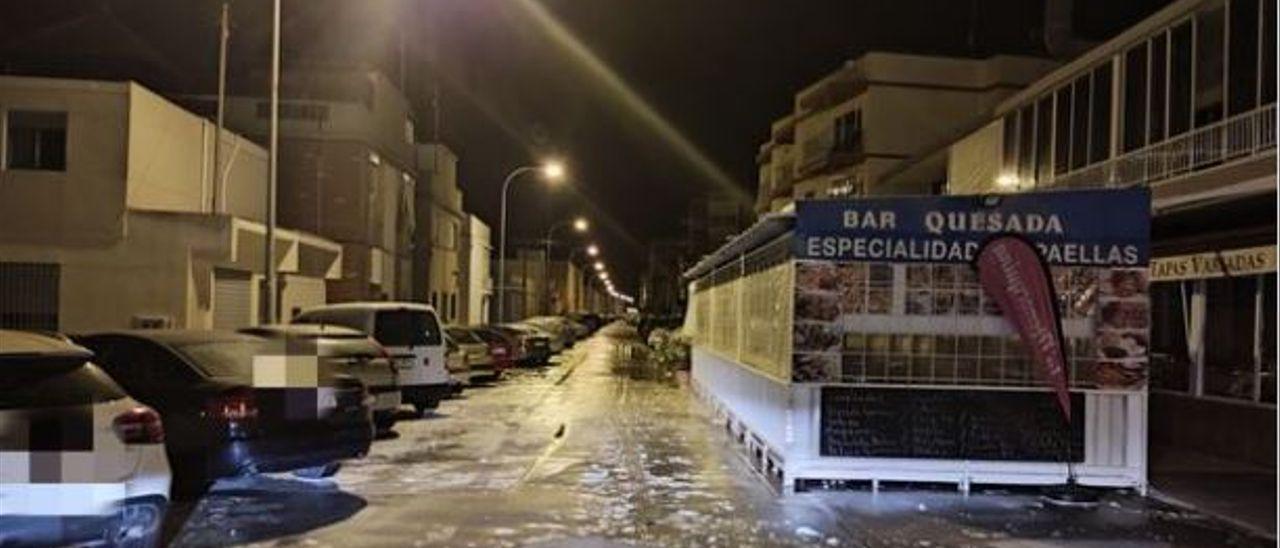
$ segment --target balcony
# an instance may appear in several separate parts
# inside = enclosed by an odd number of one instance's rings
[[[1276,105],[1272,103],[1249,112],[1243,113],[1147,147],[1129,152],[1106,161],[1056,176],[1043,187],[1059,189],[1110,187],[1125,187],[1144,183],[1153,186],[1177,177],[1205,169],[1232,164],[1274,150],[1276,145]]]

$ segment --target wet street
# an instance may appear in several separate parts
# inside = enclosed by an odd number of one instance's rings
[[[461,398],[445,402],[434,416],[397,423],[398,436],[377,442],[368,458],[348,463],[333,480],[305,481],[282,475],[222,482],[194,506],[173,512],[169,541],[178,546],[242,544],[324,546],[764,546],[787,545],[858,546],[1267,546],[1275,543],[1245,536],[1212,519],[1128,494],[1113,493],[1095,510],[1048,509],[1033,492],[977,491],[967,498],[951,490],[821,491],[782,497],[753,473],[724,431],[679,379],[654,379],[640,372],[619,347],[635,337],[631,329],[614,325],[575,347],[546,369],[513,371],[495,386],[472,388]]]

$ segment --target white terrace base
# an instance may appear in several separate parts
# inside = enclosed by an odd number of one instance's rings
[[[971,485],[1051,485],[1064,483],[1068,474],[1065,464],[1051,462],[986,461],[922,459],[824,457],[819,455],[820,385],[782,383],[702,348],[692,349],[692,387],[744,449],[754,468],[785,492],[792,492],[802,480],[835,480],[866,481],[876,488],[883,482],[919,482],[955,484],[959,490],[967,492]],[[1112,488],[1134,488],[1145,495],[1147,484],[1146,472],[1147,396],[1145,392],[1089,390],[1085,392],[1085,461],[1073,467],[1080,484]]]

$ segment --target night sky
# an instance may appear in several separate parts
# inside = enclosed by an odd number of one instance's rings
[[[497,229],[499,183],[510,169],[550,154],[566,158],[574,177],[572,188],[549,189],[532,180],[520,182],[512,194],[512,237],[538,237],[550,223],[581,213],[589,217],[624,292],[634,292],[632,271],[641,267],[644,242],[680,234],[689,197],[725,182],[739,186],[743,196],[754,196],[756,151],[773,120],[789,112],[794,92],[864,51],[873,49],[966,56],[1006,53],[1042,54],[1042,3],[1030,0],[767,0],[545,0],[534,6],[531,0],[289,0],[284,3],[286,63],[302,58],[375,59],[390,72],[396,71],[397,23],[409,37],[409,96],[419,108],[419,138],[434,135],[431,93],[440,84],[440,135],[461,157],[460,176],[468,208]],[[135,78],[161,91],[208,94],[213,88],[218,0],[55,0],[42,2],[5,2],[0,20],[0,71]],[[268,9],[266,0],[233,1],[232,88],[265,94],[261,77],[266,68]],[[1102,40],[1165,4],[1168,0],[1078,0],[1074,22],[1078,36]],[[699,167],[689,150],[654,128],[567,43],[579,42],[710,162]]]

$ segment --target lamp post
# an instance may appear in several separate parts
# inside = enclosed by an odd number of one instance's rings
[[[565,170],[563,164],[555,161],[549,161],[540,166],[522,166],[511,171],[505,179],[502,186],[500,208],[500,240],[498,278],[499,279],[497,296],[498,300],[498,322],[505,322],[505,300],[506,274],[505,270],[506,250],[507,206],[508,190],[512,182],[516,180],[522,174],[534,171],[540,171],[545,179],[550,182],[557,182],[565,176]]]
[[[280,0],[274,0],[273,7],[271,45],[270,104],[268,179],[266,191],[266,221],[264,255],[264,267],[267,323],[279,323],[278,276],[275,249],[275,234],[277,218],[277,194],[279,123],[280,51],[280,32],[281,4]]]
[[[552,236],[556,230],[571,225],[576,232],[586,232],[589,227],[589,222],[583,217],[576,217],[570,221],[566,221],[552,225],[548,230],[544,242],[545,246],[543,260],[543,277],[544,283],[542,303],[543,303],[544,313],[550,314],[550,284],[549,259],[551,251],[552,241]]]

